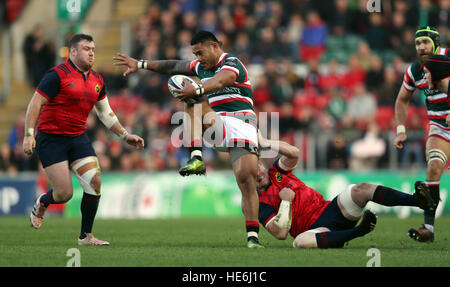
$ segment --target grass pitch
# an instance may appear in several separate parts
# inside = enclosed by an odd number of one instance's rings
[[[104,240],[110,241],[111,245],[106,247],[77,246],[77,238],[80,227],[80,220],[55,217],[47,217],[39,231],[31,228],[27,217],[0,217],[0,267],[36,267],[40,266],[51,267],[64,267],[70,258],[66,254],[70,248],[77,248],[80,252],[80,262],[82,267],[106,266],[111,267],[146,267],[150,266],[171,267],[212,267],[216,266],[237,267],[263,267],[340,266],[365,267],[373,255],[367,255],[369,248],[377,248],[380,252],[380,265],[384,267],[393,266],[450,266],[450,215],[436,219],[436,237],[434,243],[418,243],[408,238],[407,231],[410,227],[418,227],[423,221],[422,217],[417,216],[406,219],[400,219],[388,216],[380,216],[375,231],[363,237],[349,242],[343,249],[311,250],[299,250],[292,247],[293,238],[282,241],[277,240],[262,228],[260,238],[266,249],[250,250],[246,247],[246,237],[243,218],[185,219],[129,220],[97,220],[94,227],[94,234]]]

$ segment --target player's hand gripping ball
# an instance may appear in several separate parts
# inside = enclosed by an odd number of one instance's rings
[[[178,93],[173,90],[179,90],[183,89],[185,85],[184,80],[187,80],[189,83],[193,85],[195,89],[199,88],[199,85],[192,79],[191,78],[184,75],[175,75],[171,77],[170,77],[168,81],[168,86],[169,90],[176,100],[183,101],[178,98],[177,97]],[[197,102],[196,97],[195,97],[184,100],[184,102],[192,104],[193,103]]]

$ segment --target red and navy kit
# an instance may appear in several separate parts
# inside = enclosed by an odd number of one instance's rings
[[[285,171],[278,166],[279,158],[268,170],[270,183],[266,190],[258,191],[259,201],[259,221],[264,226],[277,214],[281,200],[278,193],[284,188],[289,188],[295,192],[295,197],[292,203],[292,223],[290,233],[294,238],[299,234],[309,229],[330,203],[330,201],[326,201],[321,194],[307,186],[291,172]]]
[[[49,70],[38,85],[36,92],[48,99],[40,114],[38,125],[39,130],[48,134],[56,134],[71,137],[79,136],[85,132],[86,128],[86,120],[95,103],[100,100],[104,99],[106,95],[103,78],[99,74],[92,70],[86,75],[77,68],[70,59],[57,66]]]

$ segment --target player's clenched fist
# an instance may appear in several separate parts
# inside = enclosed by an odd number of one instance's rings
[[[398,149],[402,149],[404,144],[405,143],[407,138],[406,133],[399,133],[394,140],[394,146]]]
[[[127,134],[124,139],[127,143],[128,144],[135,147],[139,149],[143,149],[144,147],[144,140],[140,137],[136,135],[132,134]]]
[[[32,155],[33,153],[33,149],[35,148],[36,144],[36,142],[34,136],[26,136],[24,137],[23,146],[23,150],[26,155]]]

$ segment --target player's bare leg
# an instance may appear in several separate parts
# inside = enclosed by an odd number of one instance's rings
[[[71,199],[73,192],[72,182],[67,160],[62,162],[56,163],[45,168],[45,172],[48,177],[52,187],[47,193],[39,196],[36,200],[32,210],[30,214],[30,218],[31,224],[36,229],[40,227],[42,223],[47,208],[50,204],[59,203],[64,203]]]
[[[190,158],[185,166],[181,167],[179,170],[180,175],[184,176],[188,176],[193,174],[198,175],[204,175],[206,172],[206,168],[202,158],[202,126],[203,122],[202,119],[205,113],[212,111],[207,102],[204,101],[199,103],[193,104],[189,104],[185,103],[185,112],[187,116],[183,122],[186,123],[189,121],[189,124],[183,124],[184,132],[190,135],[189,142],[186,143],[189,148]]]
[[[234,161],[232,165],[236,180],[242,194],[242,210],[245,216],[248,239],[248,248],[259,248],[264,247],[258,242],[259,224],[258,219],[259,201],[256,189],[257,184],[256,182],[258,166],[258,159],[256,155],[249,153],[239,157],[238,159]]]
[[[425,183],[428,187],[430,191],[430,194],[436,205],[433,210],[424,210],[424,224],[419,228],[410,228],[408,231],[409,236],[413,239],[420,242],[434,242],[434,231],[435,211],[439,203],[440,198],[439,193],[440,185],[440,181],[448,156],[450,156],[450,148],[448,142],[438,137],[430,136],[427,141],[426,147],[427,161],[427,174]]]

